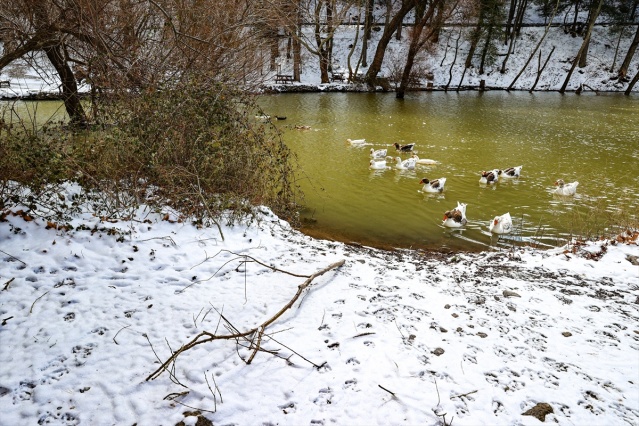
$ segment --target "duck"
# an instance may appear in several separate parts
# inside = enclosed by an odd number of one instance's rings
[[[371,148],[370,153],[371,157],[375,159],[379,159],[386,158],[387,154],[387,149],[380,149],[376,150],[373,148]]]
[[[375,170],[386,169],[387,167],[385,158],[384,160],[379,160],[373,159],[369,161],[370,167],[368,167]]]
[[[413,154],[412,159],[413,157],[416,161],[416,164],[421,165],[431,165],[438,164],[439,162],[435,160],[429,159],[422,159],[417,156],[417,154]]]
[[[364,139],[347,139],[347,142],[351,144],[352,145],[361,145],[366,143],[366,140]]]
[[[419,183],[423,184],[422,191],[432,193],[439,193],[443,192],[446,178],[441,178],[430,181],[426,178],[421,179]]]
[[[457,202],[457,207],[452,210],[444,212],[443,225],[447,227],[459,227],[463,226],[467,223],[466,214],[466,204],[464,203]]]
[[[570,196],[575,195],[577,187],[580,184],[577,181],[569,183],[565,183],[563,179],[559,179],[554,183],[557,187],[553,193],[564,196]]]
[[[501,173],[501,170],[497,169],[495,169],[491,171],[482,171],[481,176],[479,182],[482,183],[490,184],[494,183],[498,181],[498,178]]]
[[[520,176],[521,170],[523,166],[518,166],[516,167],[510,167],[503,170],[501,174],[504,178],[519,178]]]
[[[415,145],[415,143],[412,143],[404,145],[400,145],[400,144],[396,142],[394,145],[397,151],[406,152],[412,152]]]
[[[512,229],[512,220],[509,212],[508,212],[500,216],[496,216],[491,223],[490,221],[489,228],[490,232],[498,234],[503,234],[510,233]]]
[[[415,169],[415,163],[416,165],[415,159],[411,158],[402,161],[401,157],[397,157],[395,158],[396,164],[396,168],[400,170],[402,170],[411,169],[409,170]]]

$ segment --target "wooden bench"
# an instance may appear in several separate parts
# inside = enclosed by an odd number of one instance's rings
[[[340,73],[336,73],[332,74],[332,81],[344,81],[344,74]]]
[[[292,75],[278,74],[276,76],[275,82],[278,83],[287,84],[291,83],[292,84],[294,80]]]
[[[5,87],[10,87],[10,81],[8,80],[4,80],[6,81],[0,81],[0,88]]]

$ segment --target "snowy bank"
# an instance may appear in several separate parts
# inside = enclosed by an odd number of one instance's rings
[[[1,257],[0,268],[0,424],[174,425],[210,421],[216,424],[456,424],[541,424],[537,418],[522,414],[537,406],[548,423],[584,425],[626,425],[639,423],[639,294],[636,234],[623,241],[599,241],[544,252],[525,248],[488,253],[443,255],[412,251],[384,251],[307,238],[264,209],[261,224],[224,226],[224,240],[216,229],[203,229],[145,210],[128,222],[104,222],[88,213],[74,219],[70,231],[15,210],[3,216],[0,226]],[[291,299],[309,276],[342,259],[346,263],[313,279],[297,301],[266,328],[260,338],[209,341],[179,354],[175,363],[153,380],[145,380],[177,350],[201,333],[219,336],[253,328],[276,315]]]

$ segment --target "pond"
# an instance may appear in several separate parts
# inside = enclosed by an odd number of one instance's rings
[[[422,248],[444,250],[480,250],[524,244],[545,247],[562,245],[571,236],[593,236],[615,232],[614,226],[636,222],[639,193],[639,100],[617,94],[589,95],[492,91],[488,92],[413,92],[402,101],[396,100],[393,93],[327,93],[263,95],[258,102],[281,131],[284,140],[298,156],[302,170],[298,182],[305,194],[305,208],[302,213],[303,231],[313,236],[382,247]],[[437,160],[437,165],[417,166],[415,170],[397,170],[390,159],[386,170],[369,169],[370,149],[387,148],[389,155],[407,159],[411,154],[397,154],[391,145],[396,142],[402,144],[415,143],[414,151],[419,157]],[[482,170],[502,169],[523,165],[520,179],[501,179],[493,185],[479,184]],[[443,213],[457,206],[457,202],[467,203],[467,225],[453,230],[442,226]],[[492,218],[507,212],[512,216],[513,228],[511,234],[498,236],[488,232]],[[446,177],[445,191],[440,194],[424,194],[420,180],[425,177],[431,179]],[[576,196],[564,197],[553,194],[555,182],[560,178],[567,182],[579,181]],[[346,139],[366,139],[365,145],[352,146]],[[287,117],[276,121],[274,116]]]

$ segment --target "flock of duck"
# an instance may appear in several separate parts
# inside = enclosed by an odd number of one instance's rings
[[[421,159],[415,154],[405,160],[398,156],[394,157],[388,155],[388,149],[378,149],[370,148],[371,159],[368,166],[373,170],[388,169],[387,160],[395,161],[395,168],[401,170],[408,170],[415,169],[417,165],[431,165],[438,164],[436,160],[426,159]],[[499,178],[516,179],[520,177],[523,166],[517,166],[504,169],[495,169],[488,171],[482,171],[478,182],[489,185],[498,182]],[[466,225],[466,204],[458,202],[456,207],[444,213],[442,225],[451,228],[458,228]],[[509,211],[503,215],[497,216],[490,222],[489,229],[491,233],[500,234],[506,234],[512,232],[513,224]],[[425,178],[421,179],[419,183],[423,185],[422,191],[429,193],[443,193],[446,181],[445,177],[432,180]],[[566,183],[563,179],[558,179],[555,183],[556,188],[553,193],[562,196],[574,196],[579,182]],[[394,143],[395,150],[399,153],[412,153],[415,143],[402,145]],[[366,139],[346,139],[349,144],[356,146],[362,146],[366,144]]]

